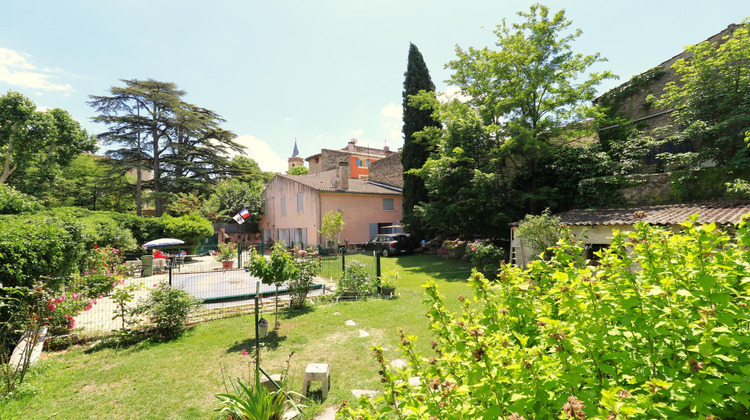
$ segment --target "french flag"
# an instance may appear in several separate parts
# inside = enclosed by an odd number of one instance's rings
[[[247,209],[243,209],[243,210],[239,212],[239,215],[244,219],[248,218],[250,215],[249,211]]]

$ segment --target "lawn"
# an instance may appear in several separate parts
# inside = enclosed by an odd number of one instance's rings
[[[48,355],[23,387],[36,394],[0,402],[0,419],[145,418],[176,419],[214,417],[215,393],[224,392],[222,368],[230,378],[248,378],[251,358],[241,354],[243,350],[254,353],[253,316],[240,316],[197,325],[176,341],[161,343],[148,342],[127,348],[87,351],[87,345]],[[408,333],[419,337],[418,343],[425,354],[429,354],[430,341],[421,285],[433,278],[451,305],[457,309],[457,296],[472,293],[465,281],[470,271],[466,264],[423,255],[381,259],[383,268],[400,267],[402,277],[397,290],[400,297],[391,300],[369,299],[365,301],[317,304],[308,311],[280,314],[281,327],[266,338],[261,353],[261,365],[269,374],[281,372],[291,351],[290,385],[292,390],[299,391],[305,366],[312,362],[328,363],[331,371],[331,389],[325,402],[308,402],[307,416],[322,411],[325,407],[353,400],[351,389],[381,389],[377,368],[370,349],[375,343],[384,346],[389,359],[398,357],[398,327],[403,327]],[[344,325],[351,318],[357,326]],[[361,338],[360,330],[370,335]]]

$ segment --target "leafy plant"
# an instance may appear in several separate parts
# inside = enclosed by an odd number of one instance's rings
[[[366,402],[358,407],[343,407],[342,418],[386,418],[391,413],[400,418],[510,418],[514,419],[603,418],[614,419],[637,418],[747,418],[750,414],[750,334],[750,281],[747,268],[750,255],[750,216],[745,216],[733,237],[710,224],[697,224],[697,214],[677,232],[639,222],[632,232],[613,231],[611,246],[601,253],[600,266],[588,266],[581,256],[582,246],[566,237],[555,245],[550,259],[533,261],[526,270],[505,265],[494,283],[475,270],[468,281],[475,291],[474,298],[459,297],[461,309],[458,315],[449,309],[432,281],[426,286],[434,354],[425,357],[413,346],[416,338],[401,332],[401,348],[410,366],[398,371],[385,362],[382,348],[374,348],[386,390],[376,406]],[[419,384],[405,386],[411,376],[420,376]]]
[[[335,212],[331,209],[323,218],[321,229],[318,232],[328,238],[329,241],[334,242],[337,247],[340,243],[340,233],[345,224],[343,220],[343,209]]]
[[[376,278],[370,274],[365,264],[360,261],[355,260],[346,263],[345,269],[337,288],[337,295],[348,291],[357,293],[361,297],[367,296],[374,293],[376,285]]]
[[[397,287],[398,282],[400,278],[400,273],[398,268],[394,268],[387,270],[381,275],[380,280],[380,284],[381,288],[393,288]]]
[[[214,255],[215,259],[220,262],[230,261],[235,259],[237,255],[237,244],[229,242],[231,243],[222,243],[218,245],[218,253]]]
[[[134,312],[136,314],[145,314],[155,326],[153,331],[158,338],[165,339],[172,339],[180,336],[184,330],[190,313],[201,307],[201,302],[187,292],[178,288],[173,287],[167,283],[159,283],[151,290],[148,298],[139,304]]]
[[[43,208],[39,200],[34,197],[24,194],[11,186],[0,184],[0,214],[10,214],[31,213],[40,211]]]
[[[466,243],[466,254],[469,258],[473,266],[482,272],[486,276],[492,278],[496,275],[505,254],[503,250],[487,240],[478,239],[473,242]]]
[[[517,237],[521,238],[523,244],[530,247],[536,255],[544,252],[543,256],[548,258],[551,255],[545,251],[555,245],[562,236],[562,229],[560,219],[555,216],[550,215],[549,209],[547,209],[540,215],[526,215],[523,221],[521,221],[517,230]]]
[[[255,248],[251,248],[249,260],[246,265],[246,270],[256,277],[260,278],[263,284],[274,284],[276,288],[275,298],[276,302],[275,315],[275,323],[278,324],[277,318],[278,312],[278,289],[281,284],[297,275],[297,270],[292,257],[286,250],[281,243],[275,243],[271,252],[270,259],[266,259],[265,256],[258,254]]]
[[[117,307],[114,315],[112,319],[115,320],[120,317],[121,321],[121,330],[123,333],[127,333],[128,326],[137,322],[135,318],[136,313],[129,306],[135,297],[135,292],[143,288],[143,283],[133,283],[129,284],[122,284],[114,293],[111,298]]]
[[[236,382],[231,382],[233,393],[215,394],[219,402],[217,410],[219,419],[273,420],[281,420],[285,411],[291,408],[301,409],[302,405],[296,403],[293,398],[299,394],[289,391],[286,386],[285,380],[280,384],[281,388],[274,391],[269,390],[261,384],[258,370],[256,371],[254,387],[246,385],[239,377]],[[287,378],[291,356],[287,360],[287,367],[282,377]]]
[[[306,258],[298,258],[293,261],[296,268],[296,273],[288,282],[290,297],[290,307],[293,309],[300,309],[305,306],[306,298],[309,292],[314,279],[320,271],[320,264],[316,259]]]
[[[185,216],[172,217],[166,214],[162,217],[164,224],[164,232],[170,237],[182,239],[186,244],[186,246],[197,246],[200,240],[213,234],[214,230],[211,222],[196,213],[191,213]]]

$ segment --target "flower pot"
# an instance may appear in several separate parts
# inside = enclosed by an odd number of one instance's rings
[[[391,297],[394,295],[395,291],[395,287],[381,287],[381,296],[387,297]]]
[[[222,268],[225,269],[231,269],[233,266],[234,262],[232,261],[222,261]]]

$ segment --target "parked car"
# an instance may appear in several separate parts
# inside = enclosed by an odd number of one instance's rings
[[[392,255],[412,253],[413,249],[411,241],[407,235],[403,233],[398,233],[396,234],[380,234],[376,235],[363,245],[363,249],[370,250],[380,251],[383,256],[386,257]]]

